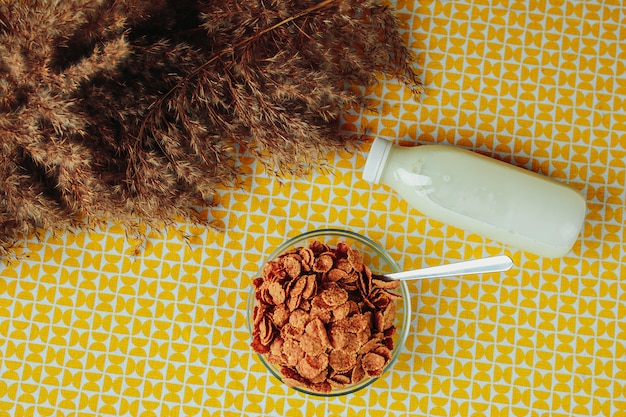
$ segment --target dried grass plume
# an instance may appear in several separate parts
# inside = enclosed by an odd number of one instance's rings
[[[195,206],[207,204],[218,187],[231,186],[238,176],[233,149],[246,149],[273,172],[301,175],[317,165],[330,150],[349,149],[354,140],[338,132],[337,119],[343,108],[365,105],[364,98],[346,89],[346,85],[372,85],[380,72],[397,77],[418,93],[421,86],[413,70],[411,56],[402,41],[393,11],[376,0],[332,0],[314,1],[266,0],[161,1],[109,0],[3,0],[0,8],[0,253],[36,230],[84,227],[95,220],[112,219],[129,225],[141,221],[169,222],[177,216],[190,217]]]

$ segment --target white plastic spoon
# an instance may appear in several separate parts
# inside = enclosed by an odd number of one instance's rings
[[[508,256],[502,255],[452,263],[448,264],[389,274],[385,274],[382,278],[386,280],[401,280],[401,281],[454,276],[463,275],[505,271],[509,269],[513,266],[513,260]]]

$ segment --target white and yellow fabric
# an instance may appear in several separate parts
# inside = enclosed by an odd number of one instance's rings
[[[381,112],[343,115],[343,128],[415,144],[441,142],[468,148],[570,183],[587,197],[588,213],[584,228],[571,254],[561,259],[545,259],[498,244],[424,217],[390,190],[364,182],[360,176],[369,145],[354,153],[330,154],[331,172],[278,182],[255,161],[242,154],[244,188],[220,193],[219,206],[204,213],[217,229],[181,224],[161,232],[151,232],[146,242],[135,241],[115,225],[88,233],[68,234],[30,240],[23,259],[0,267],[0,416],[388,416],[607,416],[626,416],[626,226],[626,8],[620,0],[474,0],[399,0],[392,4],[403,24],[405,40],[417,55],[426,93],[417,102],[401,84],[388,79],[368,92]],[[347,397],[320,399],[289,390],[266,372],[250,348],[245,309],[249,286],[265,256],[288,237],[319,227],[347,228],[380,242],[404,269],[502,253],[513,256],[516,266],[506,273],[431,280],[411,284],[414,314],[410,335],[393,370],[366,390]]]

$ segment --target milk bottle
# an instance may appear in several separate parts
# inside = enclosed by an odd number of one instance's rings
[[[372,144],[362,175],[364,180],[375,184],[380,183],[392,188],[411,205],[426,216],[479,235],[545,257],[562,257],[570,251],[582,228],[586,211],[585,199],[579,192],[562,183],[536,173],[461,148],[444,145],[399,146],[378,137]]]

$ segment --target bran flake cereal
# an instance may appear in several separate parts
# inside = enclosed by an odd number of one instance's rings
[[[390,291],[399,287],[399,282],[374,279],[368,266],[364,264],[362,254],[345,242],[338,242],[334,249],[314,239],[307,247],[300,247],[286,252],[264,265],[261,276],[253,281],[256,303],[253,314],[253,339],[251,346],[255,352],[265,355],[268,361],[280,369],[284,382],[290,386],[304,387],[320,393],[327,393],[334,389],[357,383],[367,377],[378,377],[391,359],[391,353],[394,347],[393,336],[396,330],[394,323],[396,311],[395,301],[402,297]]]

